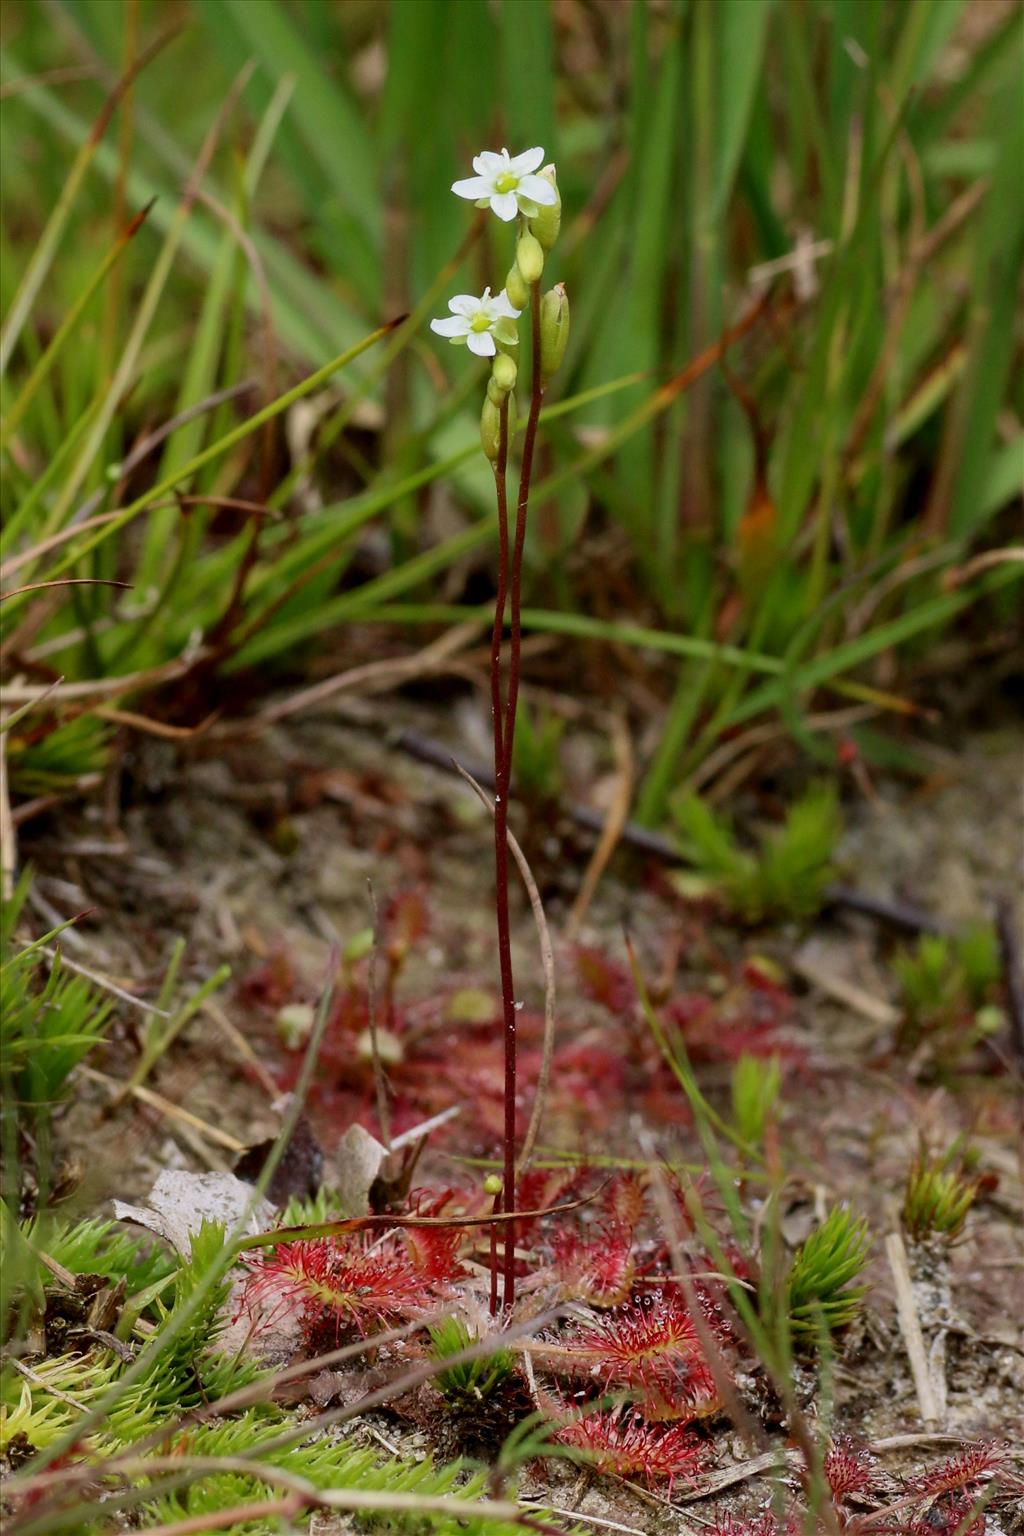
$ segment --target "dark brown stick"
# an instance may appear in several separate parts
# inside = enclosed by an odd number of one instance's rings
[[[826,886],[823,895],[824,904],[863,914],[901,931],[916,933],[952,934],[955,926],[914,905],[881,897],[834,882]],[[684,862],[677,846],[664,835],[633,822],[626,822],[620,833],[620,843],[671,866]],[[390,739],[397,749],[430,765],[451,773],[456,760],[449,748],[418,732],[403,729]],[[604,824],[604,816],[589,807],[570,803],[561,807],[567,816],[583,830],[600,834]],[[494,789],[495,781],[489,770],[480,765],[470,766],[463,764],[463,768],[485,788]]]
[[[1006,898],[998,903],[996,917],[998,939],[1006,986],[1007,1008],[1010,1023],[1011,1041],[1019,1066],[1024,1069],[1024,972],[1013,904]]]

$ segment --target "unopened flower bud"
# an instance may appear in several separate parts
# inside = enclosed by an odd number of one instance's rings
[[[539,242],[535,236],[528,232],[520,236],[516,249],[516,265],[524,283],[530,286],[540,280],[543,271],[544,261],[544,252]]]
[[[540,205],[538,213],[528,221],[530,229],[546,252],[550,252],[557,240],[560,231],[561,215],[561,200],[558,192],[555,167],[552,162],[537,173],[538,177],[549,182],[556,194],[556,201],[550,205]]]
[[[486,1176],[483,1186],[485,1194],[493,1197],[500,1194],[503,1188],[503,1179],[498,1175],[493,1173]]]
[[[483,403],[480,422],[481,443],[486,457],[493,463],[498,459],[500,450],[500,410],[488,394]]]
[[[505,282],[505,290],[512,305],[519,310],[525,309],[529,302],[529,290],[521,275],[517,265],[514,262],[507,275]]]
[[[503,396],[507,394],[515,387],[517,376],[517,365],[511,356],[500,354],[493,359],[491,381]]]
[[[542,297],[540,312],[540,350],[542,383],[546,385],[563,361],[568,341],[570,320],[569,304],[564,284],[558,283]]]

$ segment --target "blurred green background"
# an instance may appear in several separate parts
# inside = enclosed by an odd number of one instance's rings
[[[475,434],[484,370],[428,333],[452,293],[500,285],[510,258],[509,231],[448,192],[481,148],[542,146],[558,167],[564,231],[544,277],[566,282],[574,312],[569,358],[550,392],[529,546],[529,628],[566,637],[558,655],[568,690],[618,695],[644,747],[636,813],[656,823],[678,786],[709,781],[719,754],[754,724],[774,723],[810,758],[834,762],[837,732],[869,759],[912,762],[898,724],[931,698],[937,640],[947,674],[985,652],[997,682],[1012,646],[1021,568],[1005,550],[1018,530],[1024,457],[1018,287],[1024,232],[1023,13],[1010,0],[81,0],[7,0],[2,11],[3,585],[8,714],[58,677],[65,682],[7,729],[14,785],[29,795],[64,788],[101,769],[111,730],[96,701],[179,724],[285,681],[357,661],[364,626],[407,650],[461,616],[484,615],[493,590],[494,489]],[[252,433],[237,430],[257,412],[392,317],[411,318]],[[22,591],[26,584],[71,578],[129,583]],[[142,228],[119,244],[129,219],[156,198]],[[173,430],[142,454],[139,441],[171,420]]]

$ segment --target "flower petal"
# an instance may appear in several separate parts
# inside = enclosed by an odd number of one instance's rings
[[[535,203],[549,206],[554,204],[557,200],[557,192],[550,182],[541,177],[527,174],[521,177],[518,186],[517,191]]]
[[[489,179],[482,176],[478,176],[456,181],[452,184],[451,189],[457,196],[469,199],[473,199],[490,195],[492,191],[491,183]]]
[[[507,295],[507,291],[504,289],[490,301],[488,313],[496,317],[506,317],[514,319],[520,317],[521,311],[513,306]]]
[[[453,314],[472,318],[481,309],[481,300],[473,294],[457,294],[449,302],[448,308]]]
[[[494,356],[496,352],[496,347],[494,339],[489,332],[471,332],[467,337],[466,343],[470,351],[479,356],[484,357]]]
[[[480,176],[490,176],[505,169],[507,165],[507,151],[504,155],[494,152],[484,151],[473,159],[473,166]]]
[[[449,338],[463,337],[469,333],[470,323],[465,317],[456,315],[449,318],[431,320],[430,327],[436,334]]]
[[[511,222],[517,216],[518,206],[515,194],[511,192],[492,196],[490,200],[490,206],[493,212],[501,219],[506,222]]]
[[[510,168],[513,173],[522,176],[537,170],[544,160],[544,150],[540,147],[534,147],[512,158],[510,162]]]

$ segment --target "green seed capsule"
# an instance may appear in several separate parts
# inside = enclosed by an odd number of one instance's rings
[[[529,291],[517,267],[514,263],[508,272],[505,282],[505,289],[509,300],[516,309],[522,310],[527,307],[529,300]]]
[[[511,356],[500,354],[495,357],[492,367],[492,381],[503,396],[515,387],[517,375],[517,365]]]
[[[555,164],[549,164],[536,174],[540,177],[549,182],[555,190],[557,199],[553,205],[539,205],[539,213],[529,221],[530,229],[546,252],[550,252],[557,240],[560,231],[561,215],[561,201],[557,186]]]
[[[483,403],[480,424],[481,443],[486,457],[493,463],[498,459],[500,448],[500,409],[488,396]]]
[[[516,265],[525,284],[530,285],[540,280],[544,265],[544,251],[536,237],[528,232],[519,237],[516,249]]]
[[[559,283],[542,297],[540,313],[540,350],[542,383],[546,384],[563,362],[569,335],[570,316],[569,304],[564,285]]]

